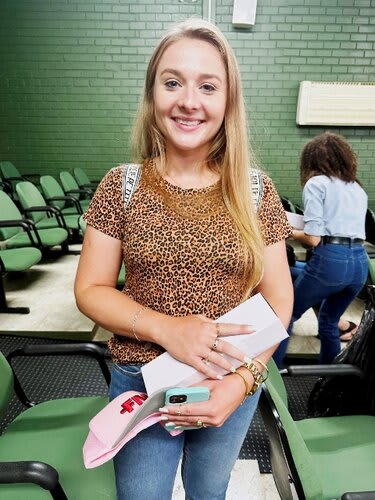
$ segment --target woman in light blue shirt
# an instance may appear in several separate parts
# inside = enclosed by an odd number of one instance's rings
[[[312,256],[299,276],[294,283],[295,298],[292,318],[288,331],[292,333],[294,322],[300,318],[304,312],[315,305],[320,304],[318,321],[321,344],[320,363],[331,363],[340,350],[340,335],[338,324],[340,317],[365,284],[368,273],[368,264],[367,255],[363,245],[365,238],[365,220],[367,208],[367,195],[357,179],[357,161],[355,153],[343,137],[333,133],[327,132],[309,141],[302,150],[300,163],[301,183],[303,187],[304,230],[293,230],[293,238],[313,248]],[[288,343],[288,339],[281,343],[274,356],[278,366],[282,366]]]

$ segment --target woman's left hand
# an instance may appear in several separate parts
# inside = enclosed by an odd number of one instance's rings
[[[222,426],[227,419],[237,408],[242,402],[244,398],[245,388],[243,380],[237,374],[231,374],[224,377],[223,380],[218,380],[206,379],[195,386],[207,386],[210,390],[210,400],[197,403],[188,403],[164,406],[163,411],[163,415],[168,416],[168,422],[172,422],[177,426],[196,426],[200,427],[211,426],[218,427]]]

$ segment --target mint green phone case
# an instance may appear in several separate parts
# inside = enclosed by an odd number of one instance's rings
[[[200,387],[188,387],[184,388],[180,387],[168,389],[165,394],[165,405],[182,404],[187,403],[207,401],[210,396],[210,392],[208,387],[202,386]],[[175,424],[171,423],[166,423],[165,428],[169,431],[175,430]],[[190,426],[188,427],[180,427],[179,430],[190,430],[202,428],[195,426]]]
[[[168,389],[165,394],[165,405],[174,404],[179,404],[197,402],[205,401],[209,399],[210,393],[208,387],[203,386],[201,387],[179,387]]]

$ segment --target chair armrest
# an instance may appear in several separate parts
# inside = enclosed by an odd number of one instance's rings
[[[54,207],[50,205],[44,205],[40,206],[33,206],[26,208],[21,209],[26,213],[33,212],[44,212],[54,215],[56,207]]]
[[[8,181],[18,181],[27,180],[22,176],[12,176],[10,177],[6,177],[5,180]]]
[[[41,174],[37,173],[26,173],[21,176],[26,180],[31,182],[35,184],[35,179],[38,184],[41,176]]]
[[[0,462],[0,484],[31,483],[35,484],[46,490],[50,491],[52,498],[60,500],[68,500],[66,495],[59,482],[59,475],[55,468],[50,465],[43,462],[35,461],[19,461],[17,462]],[[24,446],[28,446],[26,442]]]
[[[341,376],[354,375],[364,379],[364,374],[362,370],[358,367],[354,365],[348,364],[333,364],[329,365],[294,365],[289,366],[286,370],[287,374],[293,376],[330,376],[343,375]]]
[[[104,349],[95,343],[86,342],[88,343],[55,344],[49,345],[27,345],[21,349],[17,349],[9,353],[6,358],[12,368],[14,377],[14,389],[19,399],[25,406],[29,407],[34,406],[39,403],[30,400],[26,395],[12,366],[12,360],[17,357],[23,356],[27,357],[53,355],[86,355],[94,358],[98,363],[106,383],[109,385],[111,378],[111,374],[106,362],[106,353]]]
[[[56,201],[71,201],[74,205],[76,209],[78,214],[82,215],[83,213],[82,207],[81,206],[77,197],[66,195],[68,196],[56,196],[49,198],[47,198],[47,202]]]
[[[343,495],[342,494],[341,500],[375,500],[375,491],[368,491],[366,492],[348,492]]]
[[[80,185],[80,188],[83,189],[94,190],[98,187],[99,183],[93,182],[92,182],[88,184],[84,184]]]
[[[87,196],[91,197],[93,193],[92,190],[84,189],[71,189],[73,190],[69,190],[65,193],[70,194],[76,194],[89,195]]]
[[[61,228],[67,229],[65,222],[62,216],[61,210],[57,207],[55,207],[51,205],[45,205],[41,206],[34,206],[22,209],[25,213],[26,214],[34,212],[46,212],[48,215],[55,216],[58,223]]]
[[[32,246],[38,246],[42,247],[43,246],[38,233],[35,225],[33,221],[29,219],[19,219],[17,220],[4,220],[0,221],[0,227],[22,227],[28,235],[30,242]],[[31,231],[33,231],[36,237],[37,241],[36,243]]]
[[[26,230],[30,228],[30,222],[33,222],[28,219],[18,219],[14,220],[1,220],[0,223],[0,227],[18,227],[16,226],[22,227]]]

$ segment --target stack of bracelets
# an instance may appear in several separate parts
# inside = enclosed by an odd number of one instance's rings
[[[251,390],[247,381],[245,377],[237,369],[234,373],[240,376],[243,380],[246,388],[245,393],[244,400],[243,398],[242,404],[248,396],[252,396],[259,388],[264,381],[268,379],[269,372],[267,367],[265,363],[261,360],[256,358],[249,363],[244,363],[241,367],[245,368],[250,371],[251,375],[253,376],[254,382]],[[260,372],[258,368],[252,361],[256,361],[257,362],[264,367],[264,371],[267,372],[265,378],[261,372]]]

